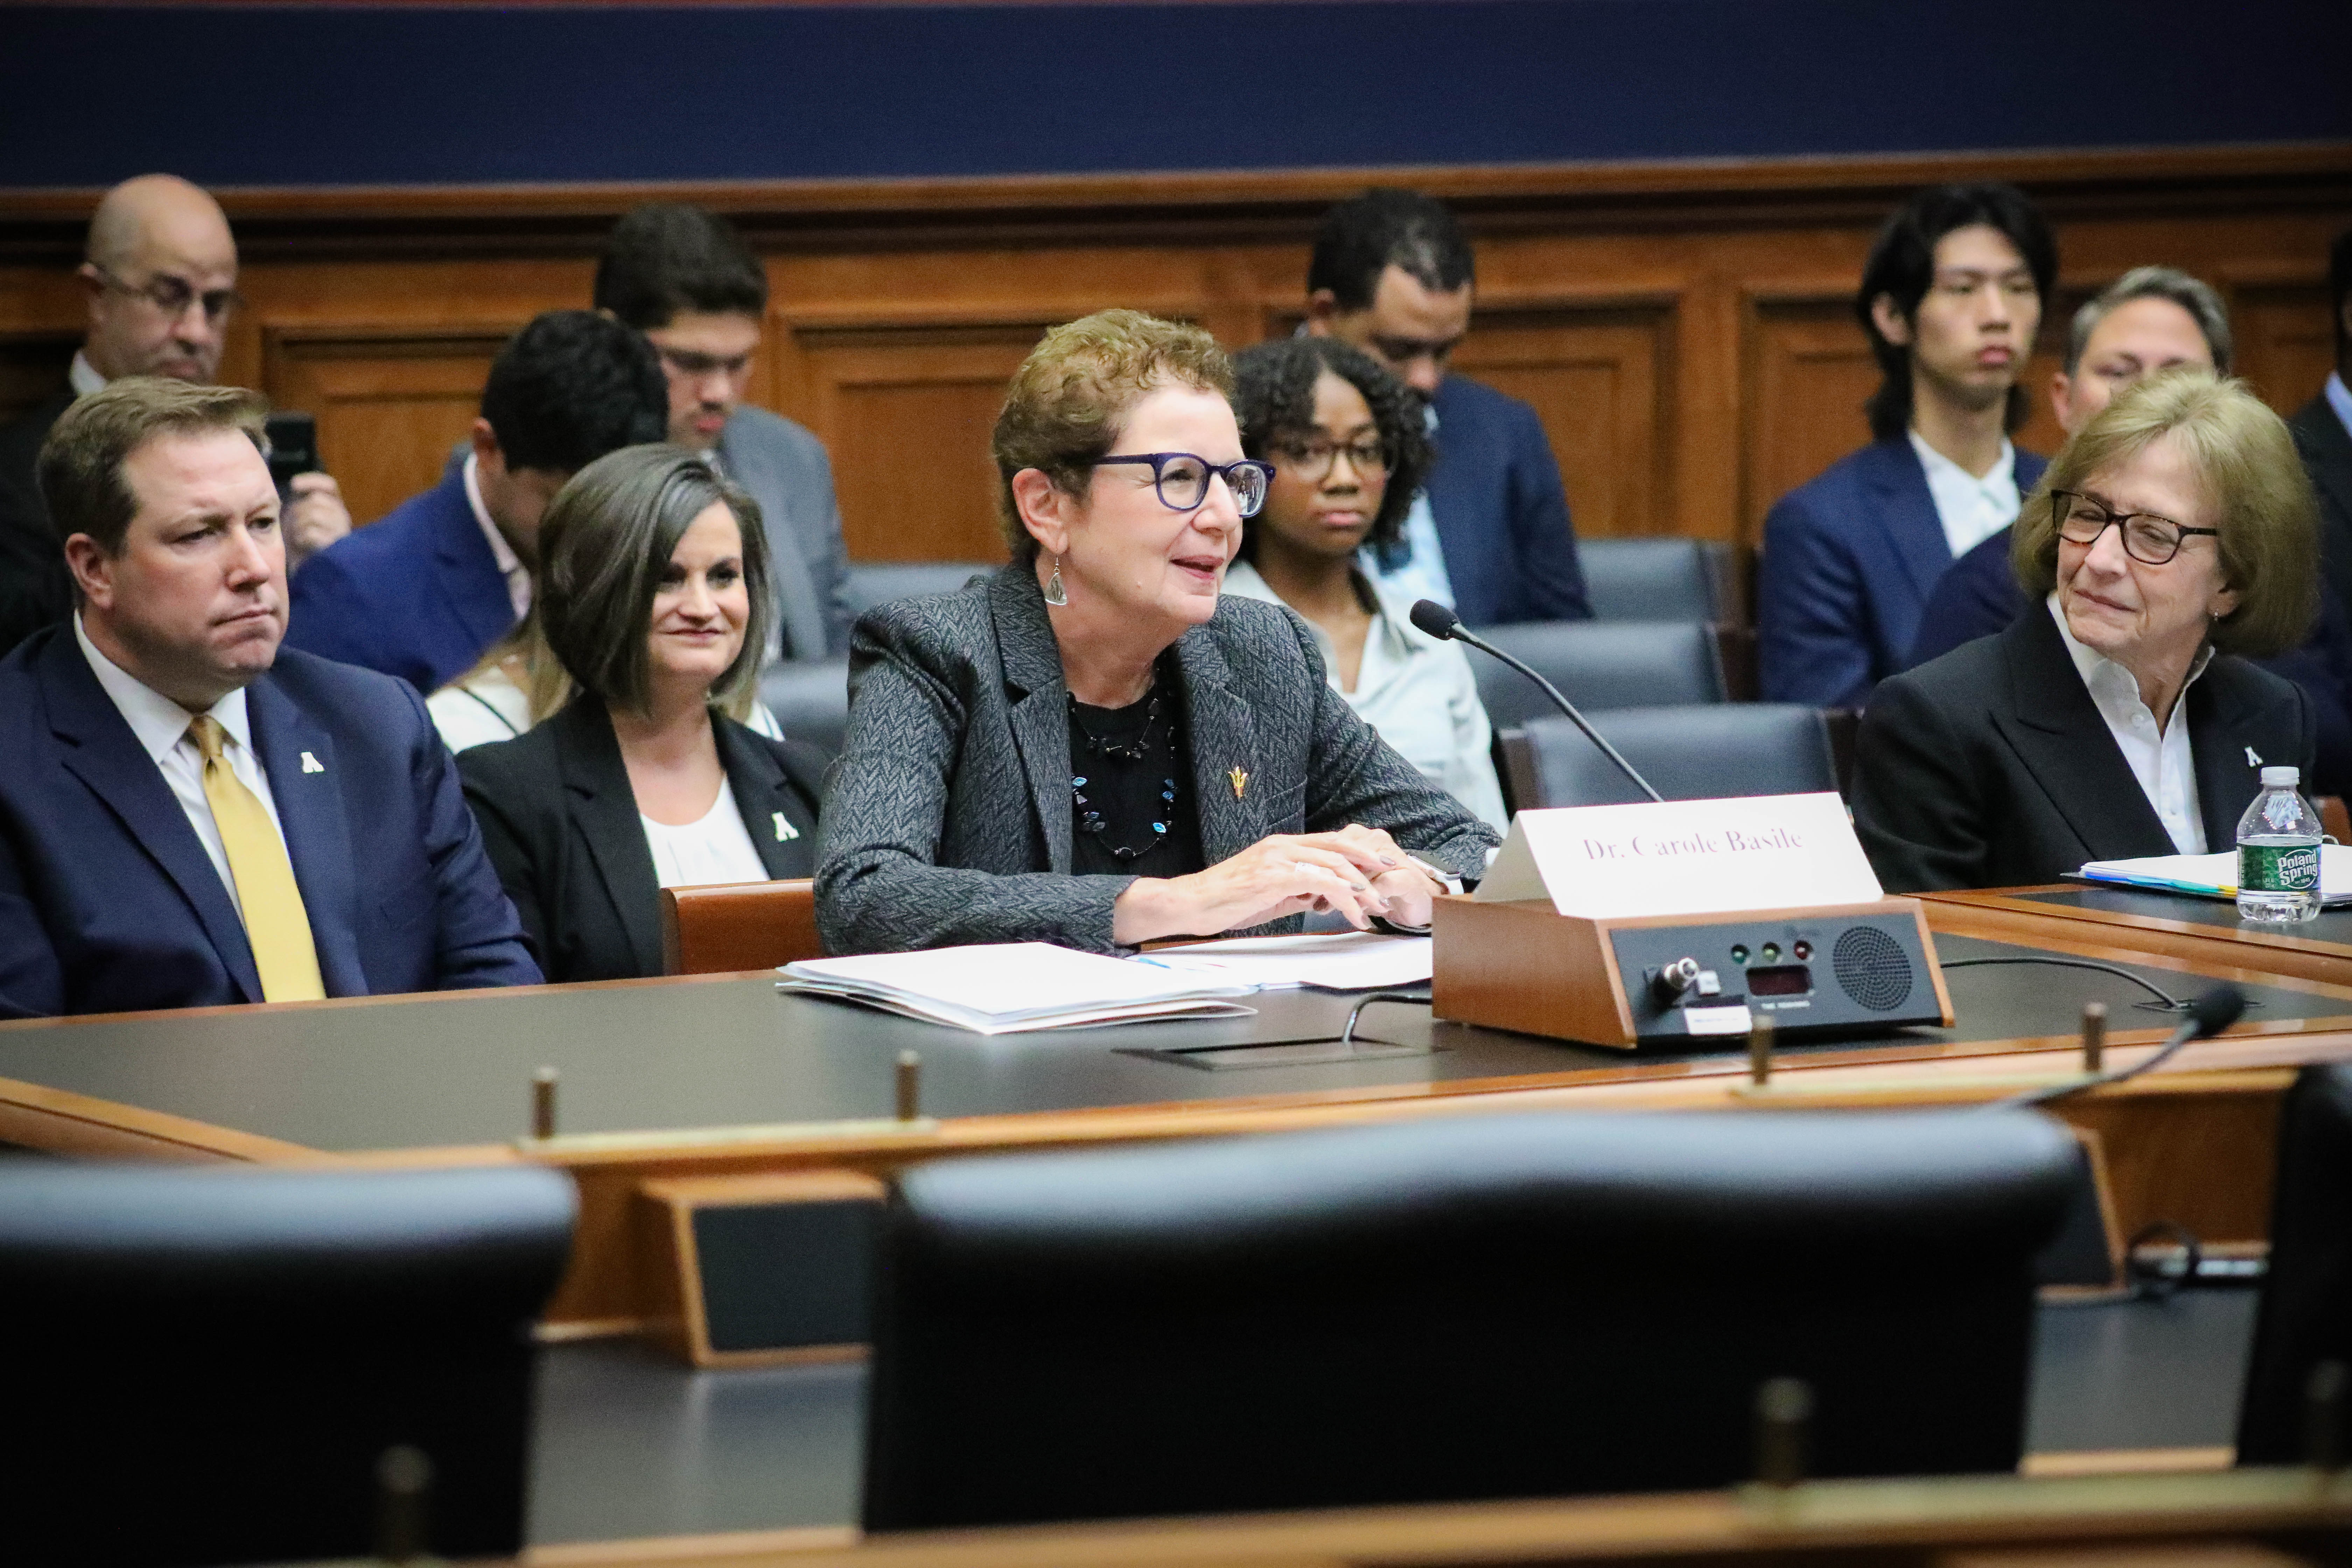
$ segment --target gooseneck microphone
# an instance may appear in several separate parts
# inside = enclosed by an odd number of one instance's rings
[[[1524,662],[1464,628],[1454,611],[1433,600],[1421,599],[1412,606],[1409,617],[1413,625],[1427,635],[1442,640],[1456,640],[1479,649],[1532,681],[1622,773],[1654,802],[1664,802],[1661,795],[1547,679]]]
[[[2157,1051],[2133,1067],[2035,1091],[1997,1103],[2005,1106],[2030,1106],[2046,1104],[2099,1086],[2118,1082],[2152,1070],[2189,1043],[2219,1034],[2236,1022],[2244,1011],[2248,1001],[2240,988],[2224,981],[2190,1002],[2187,1016]]]

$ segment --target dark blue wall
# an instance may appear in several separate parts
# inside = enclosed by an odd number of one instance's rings
[[[97,185],[153,167],[221,185],[746,179],[1496,163],[2314,140],[2352,136],[2352,0],[1375,0],[1338,4],[647,8],[0,8],[0,186]]]

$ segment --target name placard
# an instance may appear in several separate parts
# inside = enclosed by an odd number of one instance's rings
[[[1561,915],[1598,919],[1816,907],[1873,901],[1884,896],[1837,794],[1820,794],[1530,810],[1517,814],[1506,843],[1474,896],[1486,901],[1549,898]]]

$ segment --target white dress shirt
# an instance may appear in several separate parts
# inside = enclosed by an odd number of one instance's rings
[[[1952,557],[1956,560],[1967,552],[2015,521],[2022,505],[2015,478],[2014,448],[2005,437],[2001,443],[1999,458],[1990,472],[1979,479],[1931,447],[1914,430],[1906,434],[1925,470],[1927,485]]]
[[[78,397],[87,396],[104,388],[109,383],[109,379],[97,371],[82,351],[78,351],[69,367],[68,377],[70,388]]]
[[[2180,855],[2202,855],[2209,851],[2186,712],[2189,687],[2201,676],[2213,656],[2210,646],[2201,648],[2175,702],[2168,723],[2159,735],[2153,714],[2141,699],[2137,680],[2127,668],[2076,640],[2071,632],[2054,592],[2047,598],[2048,608],[2078,672],[2134,775]]]
[[[1426,489],[1415,492],[1404,521],[1403,537],[1411,554],[1392,571],[1383,571],[1375,552],[1367,549],[1358,552],[1359,568],[1408,608],[1420,598],[1431,599],[1453,608],[1454,597]],[[1433,407],[1424,408],[1425,427],[1434,441],[1439,418]]]
[[[183,810],[242,917],[242,910],[225,847],[203,785],[203,758],[188,731],[195,716],[117,667],[90,641],[78,612],[74,621],[76,639],[89,668],[159,771]],[[246,692],[241,689],[222,699],[209,711],[226,733],[223,754],[233,773],[258,799],[283,844],[284,832],[268,778],[252,746]]]
[[[702,819],[687,826],[667,826],[639,814],[661,888],[764,881],[771,879],[741,817],[731,786],[723,781],[716,801]]]
[[[490,548],[495,562],[505,581],[509,601],[518,622],[529,612],[532,597],[532,586],[530,573],[488,512],[478,483],[478,457],[469,453],[463,465],[463,483],[468,504]]]
[[[1509,826],[1491,757],[1491,727],[1478,697],[1475,678],[1460,644],[1432,638],[1409,623],[1409,601],[1385,584],[1370,584],[1375,604],[1354,690],[1340,686],[1335,647],[1324,630],[1308,621],[1325,664],[1328,682],[1392,748],[1481,819],[1501,831]],[[1238,561],[1226,572],[1224,592],[1273,603],[1282,602],[1251,564]]]

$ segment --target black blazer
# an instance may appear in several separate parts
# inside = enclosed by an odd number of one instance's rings
[[[1975,641],[1877,686],[1861,723],[1851,803],[1860,841],[1888,892],[2044,884],[2093,860],[2168,855],[2177,851],[2088,693],[2045,605],[2037,600],[2004,633]],[[2184,699],[2208,850],[2231,848],[2238,820],[2259,790],[2259,766],[2294,764],[2309,779],[2315,748],[2315,714],[2302,689],[2237,657],[2214,658]]]
[[[463,785],[492,860],[552,983],[648,976],[663,972],[656,868],[611,721],[602,701],[583,694],[549,719],[516,739],[472,747],[457,755]],[[772,879],[812,876],[824,757],[804,744],[768,740],[732,720],[713,714],[718,750],[737,804]],[[781,837],[773,826],[780,812],[791,834]]]
[[[2352,438],[2323,393],[2301,409],[2287,422],[2315,489],[2320,505],[2323,571],[2330,586],[2348,608],[2352,608]]]

